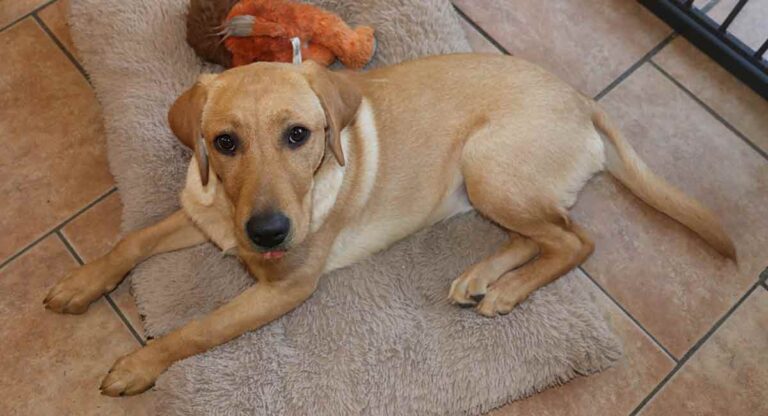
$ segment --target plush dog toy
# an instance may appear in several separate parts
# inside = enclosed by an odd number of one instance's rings
[[[311,59],[328,66],[337,58],[348,68],[360,69],[373,57],[375,45],[372,28],[363,26],[351,29],[336,15],[311,5],[282,0],[192,0],[188,20],[188,41],[202,57],[228,67],[242,65],[257,61],[292,62],[292,49],[290,38],[297,37],[302,40],[302,56],[306,59]],[[225,51],[211,40],[212,24],[218,17],[219,35],[224,37]],[[222,17],[224,7],[229,7],[227,15]]]
[[[353,69],[360,69],[371,60],[374,50],[373,28],[362,26],[352,29],[346,25],[342,19],[331,13],[311,5],[283,0],[241,0],[230,10],[227,19],[225,46],[233,55],[233,66],[243,65],[256,61],[268,61],[291,62],[293,54],[289,38],[298,37],[302,42],[302,56],[328,66],[337,58],[346,66]]]
[[[215,63],[228,68],[232,66],[232,54],[223,44],[221,36],[216,35],[230,10],[239,0],[190,0],[190,5],[187,16],[187,29],[186,34],[187,42],[200,57],[207,61]]]

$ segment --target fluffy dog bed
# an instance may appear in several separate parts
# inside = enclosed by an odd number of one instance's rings
[[[268,326],[208,352],[177,363],[158,380],[160,415],[246,414],[301,414],[324,415],[359,414],[461,414],[482,412],[575,377],[603,369],[618,358],[620,348],[588,294],[585,279],[574,273],[539,291],[509,315],[495,319],[482,318],[473,311],[450,306],[446,298],[451,280],[470,264],[494,249],[502,239],[501,231],[472,213],[443,223],[410,238],[367,261],[325,277],[317,293],[299,309]],[[147,225],[178,208],[177,198],[190,154],[172,136],[166,124],[166,112],[173,100],[205,69],[184,41],[187,0],[72,0],[71,32],[103,107],[111,166],[124,203],[124,229]],[[133,289],[149,335],[158,336],[222,304],[253,282],[235,260],[224,258],[210,244],[160,256],[140,265],[132,275]],[[450,4],[444,0],[329,0],[313,2],[341,14],[349,23],[368,23],[377,28],[378,52],[374,66],[423,55],[469,50]]]

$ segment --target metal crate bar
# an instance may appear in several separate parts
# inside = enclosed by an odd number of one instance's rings
[[[756,52],[754,56],[755,56],[755,58],[761,59],[765,53],[768,48],[768,39],[767,39]]]
[[[739,0],[735,7],[720,25],[692,4],[694,0],[637,0],[643,5],[668,24],[676,31],[763,97],[768,101],[768,63],[763,57],[768,47],[768,38],[756,52],[726,30],[744,7],[749,0]]]
[[[741,11],[746,4],[748,0],[739,0],[732,10],[728,15],[721,25],[719,26],[718,30],[721,32],[726,32],[728,28],[735,18]]]

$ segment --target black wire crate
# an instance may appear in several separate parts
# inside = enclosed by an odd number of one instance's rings
[[[676,31],[768,101],[768,62],[765,57],[768,46],[768,38],[757,49],[753,49],[729,31],[729,27],[741,13],[747,13],[744,8],[750,0],[739,0],[720,24],[708,16],[705,11],[695,5],[693,0],[637,0],[643,5],[668,24]],[[764,23],[768,29],[768,22]]]

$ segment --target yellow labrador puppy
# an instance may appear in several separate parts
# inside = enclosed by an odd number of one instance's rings
[[[494,254],[472,267],[452,283],[449,296],[458,305],[473,305],[485,317],[508,313],[530,294],[585,261],[594,247],[584,230],[570,219],[567,212],[586,180],[605,167],[642,200],[690,228],[723,255],[734,258],[736,249],[712,213],[651,172],[607,118],[597,104],[538,67],[514,57],[466,54],[431,57],[365,73],[335,73],[309,61],[303,64],[258,63],[203,77],[174,103],[168,118],[174,134],[195,152],[181,199],[182,209],[156,225],[128,234],[109,254],[77,270],[53,287],[44,302],[51,311],[82,314],[95,299],[114,288],[137,263],[152,255],[213,240],[222,250],[234,250],[258,283],[207,316],[186,325],[118,360],[100,385],[104,395],[136,394],[148,389],[169,365],[260,327],[292,310],[313,294],[321,274],[352,263],[408,235],[454,215],[474,208],[507,230],[511,239]]]

